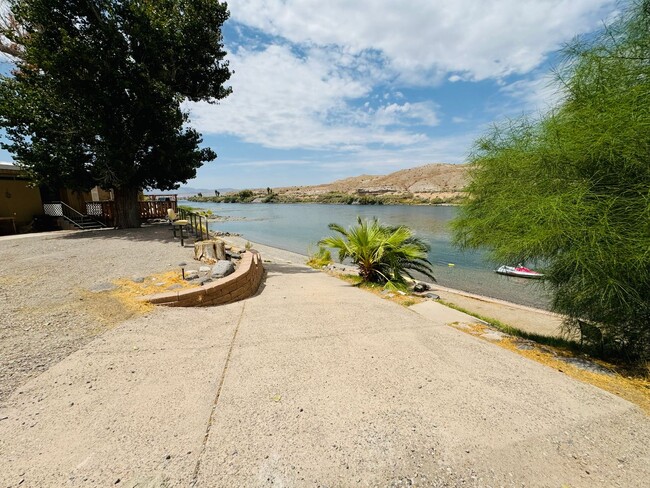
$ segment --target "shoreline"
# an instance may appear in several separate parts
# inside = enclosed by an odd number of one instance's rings
[[[422,280],[418,280],[426,283],[431,287],[431,291],[437,294],[445,301],[479,315],[485,316],[526,332],[554,337],[561,337],[559,329],[563,320],[562,316],[550,311],[500,299],[448,287]],[[225,239],[242,248],[249,242],[261,253],[263,260],[278,261],[292,263],[307,264],[308,256],[272,246],[251,241],[244,236],[230,236]]]
[[[234,202],[214,201],[206,199],[202,200],[190,200],[186,198],[182,198],[177,201],[180,202],[186,202],[194,204],[230,204],[246,204],[257,205],[261,204],[270,205],[285,205],[302,204],[311,205],[315,204],[326,205],[357,206],[365,206],[369,207],[380,206],[421,206],[444,207],[456,207],[461,206],[461,204],[448,202],[438,203],[428,202],[430,203],[416,202],[393,202],[387,203],[383,202],[371,203],[354,203],[334,202],[312,201],[298,201],[276,202],[268,202],[244,201]]]

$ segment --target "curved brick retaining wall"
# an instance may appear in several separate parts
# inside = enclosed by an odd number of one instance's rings
[[[264,270],[260,254],[253,249],[243,253],[239,266],[235,272],[226,277],[199,287],[164,293],[145,296],[140,299],[158,305],[187,307],[220,305],[235,302],[252,296],[257,290],[261,282]]]

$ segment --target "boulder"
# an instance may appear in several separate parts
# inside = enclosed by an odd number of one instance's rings
[[[188,280],[193,280],[199,278],[199,274],[198,270],[187,270],[185,273],[185,279]]]
[[[427,283],[419,282],[417,283],[416,283],[413,289],[414,292],[421,293],[430,290],[430,286]]]
[[[220,260],[212,267],[211,278],[222,278],[229,275],[235,271],[234,266],[231,261],[225,260]]]

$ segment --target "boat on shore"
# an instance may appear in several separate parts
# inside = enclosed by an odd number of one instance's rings
[[[519,265],[514,267],[510,266],[503,265],[496,269],[496,273],[509,276],[521,277],[523,278],[540,279],[545,276],[543,274],[523,266]]]

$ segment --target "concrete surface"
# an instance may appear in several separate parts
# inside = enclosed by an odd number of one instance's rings
[[[247,487],[295,486],[584,487],[641,487],[650,477],[648,445],[650,421],[637,407],[602,390],[572,380],[561,373],[443,325],[448,317],[426,317],[301,265],[267,264],[268,275],[256,297],[214,309],[157,309],[149,315],[125,322],[23,386],[0,412],[0,462],[4,486],[162,486]]]
[[[446,306],[435,301],[426,301],[410,306],[409,309],[434,322],[445,325],[457,324],[466,325],[476,324],[477,323],[482,324],[486,323],[475,317]]]
[[[435,284],[431,286],[433,292],[439,295],[441,299],[478,315],[495,319],[505,324],[526,332],[548,336],[565,337],[562,330],[563,317],[551,312],[469,293],[439,286]]]

